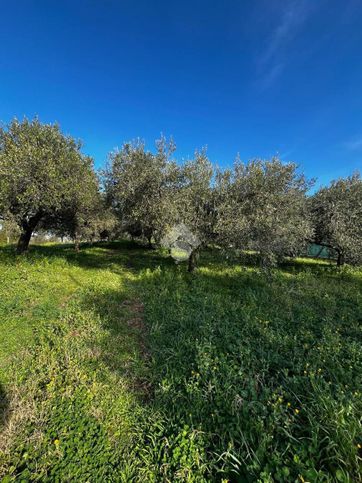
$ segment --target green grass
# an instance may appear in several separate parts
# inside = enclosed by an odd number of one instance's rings
[[[126,243],[84,247],[78,255],[70,247],[34,246],[29,256],[16,259],[9,248],[0,249],[0,378],[0,401],[2,432],[0,439],[0,477],[5,481],[205,481],[316,482],[333,481],[352,482],[361,480],[362,282],[362,271],[348,268],[338,271],[327,262],[304,260],[291,261],[270,273],[260,273],[251,260],[225,261],[217,251],[205,251],[201,257],[199,270],[193,275],[187,274],[185,264],[177,265],[163,253]]]

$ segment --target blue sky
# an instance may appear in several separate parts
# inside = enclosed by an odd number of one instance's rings
[[[297,162],[309,177],[317,177],[320,184],[362,168],[362,2],[358,0],[205,0],[179,1],[63,0],[59,2],[47,0],[0,0],[0,120],[7,123],[12,117],[37,116],[44,122],[59,122],[63,130],[83,140],[85,152],[93,156],[97,167],[103,166],[108,152],[125,141],[141,137],[150,149],[161,132],[176,139],[178,158],[191,156],[195,148],[207,145],[210,159],[221,166],[230,165],[239,151],[242,160],[279,154],[283,160]]]

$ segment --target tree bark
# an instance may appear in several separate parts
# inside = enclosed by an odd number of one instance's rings
[[[28,229],[24,229],[19,238],[17,246],[17,254],[21,254],[27,251],[28,249],[29,244],[33,231],[31,228],[26,228]]]
[[[16,249],[17,254],[21,254],[27,251],[28,249],[31,237],[38,223],[42,217],[42,213],[39,212],[28,220],[24,219],[22,223],[22,232],[19,238],[17,246],[17,251]]]
[[[343,266],[345,262],[345,258],[343,253],[340,251],[338,251],[337,265],[338,267]]]
[[[189,273],[193,273],[196,267],[197,257],[197,251],[195,250],[193,250],[190,255],[188,261],[188,271]]]
[[[80,250],[80,245],[79,238],[80,237],[76,236],[74,242],[74,248],[76,252],[79,252]]]

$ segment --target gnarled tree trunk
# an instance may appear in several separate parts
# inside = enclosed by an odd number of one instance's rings
[[[17,254],[21,254],[27,251],[28,249],[29,244],[33,231],[32,229],[28,228],[24,230],[23,231],[19,238],[17,246]]]
[[[198,256],[198,252],[196,249],[191,252],[191,253],[188,260],[188,272],[192,273],[195,269]]]
[[[24,219],[22,222],[22,232],[19,238],[17,246],[17,254],[21,254],[27,251],[28,249],[31,237],[38,223],[42,217],[42,213],[39,212],[28,220]]]

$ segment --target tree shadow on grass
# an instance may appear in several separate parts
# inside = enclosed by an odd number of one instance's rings
[[[120,273],[128,269],[139,271],[146,268],[154,268],[161,265],[174,265],[174,261],[170,258],[168,258],[158,250],[154,250],[146,248],[142,245],[135,242],[125,240],[114,242],[102,242],[91,244],[82,244],[79,252],[76,252],[73,245],[68,244],[48,245],[32,245],[29,250],[29,253],[21,255],[31,262],[44,259],[63,261],[72,266],[78,266],[87,270],[110,270],[115,273]],[[19,259],[15,254],[14,248],[8,246],[0,248],[1,263],[11,265]]]
[[[83,244],[79,252],[75,252],[73,247],[64,247],[60,246],[52,247],[37,247],[39,254],[43,254],[50,257],[62,257],[69,263],[87,269],[114,269],[117,264],[122,266],[127,269],[132,269],[138,271],[147,268],[151,269],[161,265],[174,265],[173,259],[167,257],[158,250],[153,250],[145,247],[141,244],[135,242],[124,240],[124,241],[96,243],[92,245]]]

